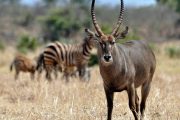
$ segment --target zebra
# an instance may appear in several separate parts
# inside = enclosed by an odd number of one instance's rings
[[[46,78],[50,81],[52,80],[51,76],[51,72],[54,71],[56,71],[57,65],[61,72],[67,73],[69,73],[65,71],[70,69],[68,68],[76,67],[79,74],[80,79],[85,80],[90,79],[85,76],[89,76],[91,75],[85,75],[90,73],[88,71],[87,73],[88,62],[90,58],[91,52],[93,48],[94,44],[94,41],[92,35],[88,34],[89,35],[85,37],[82,43],[70,45],[71,44],[64,44],[57,41],[49,44],[45,47],[43,51],[40,55],[37,62],[37,68],[36,68],[40,74],[43,68],[44,68],[46,72]],[[68,74],[65,74],[67,83],[69,81],[68,76]]]

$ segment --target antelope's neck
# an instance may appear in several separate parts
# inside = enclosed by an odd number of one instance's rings
[[[98,57],[99,58],[100,72],[104,80],[105,79],[112,79],[116,78],[119,74],[123,73],[126,69],[126,65],[124,64],[124,60],[122,59],[125,59],[123,55],[123,53],[121,53],[121,50],[120,52],[117,45],[115,46],[114,47],[111,54],[113,59],[113,62],[112,63],[108,65],[104,65],[101,61],[101,59],[102,58]],[[100,52],[98,52],[99,55],[97,56],[102,56]]]

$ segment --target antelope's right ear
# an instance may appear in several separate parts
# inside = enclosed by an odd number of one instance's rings
[[[95,40],[99,40],[99,35],[98,35],[92,31],[87,28],[85,28],[85,31],[88,35],[89,36],[93,37]]]

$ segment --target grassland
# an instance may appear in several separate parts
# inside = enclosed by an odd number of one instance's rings
[[[13,48],[7,48],[4,52],[0,52],[0,119],[3,120],[106,120],[106,101],[104,93],[102,81],[101,77],[99,73],[98,66],[93,67],[91,71],[92,78],[89,82],[82,82],[75,78],[71,79],[72,80],[68,84],[63,81],[60,76],[56,81],[55,79],[52,83],[48,83],[42,76],[41,82],[35,81],[37,80],[31,81],[28,74],[21,74],[19,80],[15,81],[14,78],[14,72],[9,72],[9,67],[10,63],[14,56],[15,52]],[[180,46],[180,42],[176,42],[174,43],[168,43],[156,46],[157,67],[153,81],[151,91],[147,101],[146,119],[151,120],[180,120],[180,59],[176,58],[172,59],[167,56],[164,51],[165,47],[171,45]],[[133,116],[131,112],[128,107],[127,92],[115,93],[113,116],[113,120],[132,120]],[[39,53],[34,54],[32,53],[27,56],[33,57]],[[138,89],[138,93],[140,97],[140,89]]]

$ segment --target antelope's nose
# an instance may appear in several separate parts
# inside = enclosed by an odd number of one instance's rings
[[[105,62],[106,60],[108,62],[111,58],[111,56],[109,55],[104,55]]]

